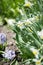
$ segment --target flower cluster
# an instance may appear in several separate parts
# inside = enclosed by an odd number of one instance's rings
[[[11,60],[15,58],[15,56],[16,56],[14,51],[10,50],[6,50],[4,54],[2,54],[4,58],[5,56],[6,59],[10,59]]]
[[[6,35],[4,33],[0,33],[0,44],[4,44],[7,40]]]

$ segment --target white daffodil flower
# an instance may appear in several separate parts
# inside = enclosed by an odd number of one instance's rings
[[[33,60],[35,63],[35,65],[41,65],[41,60],[39,59],[40,60],[34,59]]]
[[[5,18],[5,19],[8,24],[8,25],[13,26],[14,26],[15,20],[16,19],[9,19]]]
[[[41,65],[41,61],[39,60],[37,60],[36,63],[36,65]]]
[[[27,25],[32,24],[32,22],[28,19],[26,20],[25,20],[24,24]]]
[[[24,6],[29,7],[30,7],[34,4],[32,3],[27,0],[25,0],[25,2]]]
[[[39,20],[39,16],[35,16],[31,18],[28,19],[32,22],[40,21]]]
[[[37,32],[41,39],[43,39],[43,28],[41,31],[37,31]]]
[[[4,58],[5,56],[6,59],[10,59],[10,60],[14,59],[15,55],[16,56],[14,51],[10,50],[6,50],[4,54],[2,54]]]
[[[33,22],[34,20],[35,22],[35,17],[30,18],[28,19]]]
[[[30,49],[35,56],[37,58],[38,58],[39,52],[38,50],[32,47],[31,49],[30,47]]]
[[[17,24],[18,27],[22,29],[23,27],[24,29],[23,22],[19,21]]]
[[[4,33],[0,33],[0,44],[4,44],[7,40],[6,35]]]

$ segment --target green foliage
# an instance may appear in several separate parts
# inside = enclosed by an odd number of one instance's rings
[[[21,54],[21,56],[23,58],[24,61],[28,59],[31,59],[33,63],[34,62],[33,59],[41,60],[40,59],[42,60],[43,58],[42,57],[43,57],[43,51],[42,50],[43,49],[43,39],[40,38],[40,36],[38,35],[37,31],[41,31],[43,29],[42,23],[41,23],[42,21],[40,21],[40,18],[39,21],[37,21],[35,22],[33,21],[33,22],[31,22],[31,24],[26,24],[25,20],[24,22],[22,22],[23,24],[22,23],[23,27],[21,26],[18,27],[18,25],[20,25],[19,21],[18,23],[14,24],[13,28],[14,27],[13,30],[14,32],[16,32],[16,38],[15,39],[16,39],[16,43],[22,54]],[[32,48],[33,50],[30,49]],[[29,62],[29,60],[27,62]],[[36,63],[37,61],[35,61]],[[31,63],[31,60],[30,63]],[[28,22],[29,23],[29,21]],[[36,52],[36,51],[38,51]],[[37,57],[38,56],[38,58]],[[18,23],[19,23],[19,24]],[[18,24],[18,25],[17,25]],[[33,48],[34,48],[34,49]],[[41,59],[42,58],[42,59]],[[40,61],[41,62],[41,61]]]
[[[43,65],[43,60],[42,62],[43,58],[43,34],[41,35],[42,30],[43,32],[43,0],[1,0],[0,3],[1,3],[0,6],[1,10],[0,8],[1,12],[0,16],[4,17],[4,20],[9,24],[10,24],[11,29],[16,33],[16,37],[15,38],[17,47],[20,49],[22,60],[22,64],[30,64],[31,63],[35,65]],[[14,60],[15,61],[11,63],[11,65],[15,65],[13,64],[17,61],[16,65],[18,63],[17,59],[16,61]],[[39,31],[40,35],[38,35],[38,33]],[[13,21],[11,21],[11,17],[12,19]],[[10,22],[9,20],[10,18]],[[15,20],[13,20],[14,18]]]

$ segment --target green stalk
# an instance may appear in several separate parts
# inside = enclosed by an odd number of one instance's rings
[[[0,51],[0,54],[4,54],[5,52],[4,51]]]

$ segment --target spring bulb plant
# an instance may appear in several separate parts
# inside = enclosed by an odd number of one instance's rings
[[[22,21],[24,22],[19,21],[14,23],[13,27],[12,25],[12,30],[16,33],[16,37],[14,39],[16,40],[16,44],[17,46],[20,50],[21,55],[20,55],[22,59],[21,60],[22,64],[26,64],[24,65],[28,64],[39,65],[43,65],[43,37],[42,39],[43,33],[43,27],[41,22],[40,19],[36,20],[38,19],[34,19],[34,22],[32,19],[32,21],[29,19],[25,20]],[[17,60],[15,61],[15,58],[14,61],[12,61],[11,65],[15,64],[16,62],[16,61],[19,62]],[[36,17],[36,16],[35,15],[35,17]]]
[[[17,55],[14,51],[14,55],[15,56],[12,55],[13,51],[9,50],[9,52],[8,50],[9,54],[6,52],[3,54],[3,58],[4,57],[8,59],[12,59],[14,56],[14,58],[12,62],[11,61],[11,65],[21,65],[19,63],[20,61],[22,65],[24,64],[25,65],[31,65],[29,64],[38,65],[43,65],[43,0],[12,0],[14,1],[10,0],[9,1],[7,0],[5,1],[6,0],[2,1],[2,5],[4,7],[1,8],[2,12],[1,15],[3,15],[4,19],[8,24],[11,28],[14,33],[16,33],[16,35],[14,39],[16,40],[16,44],[20,52],[19,55],[17,52]],[[3,3],[3,1],[5,3],[4,5]],[[3,14],[4,12],[4,16]]]
[[[22,54],[21,55],[21,56],[23,59],[22,63],[27,64],[29,64],[33,63],[33,65],[43,65],[43,28],[42,24],[38,19],[38,23],[35,19],[36,22],[34,22],[30,21],[32,23],[28,24],[29,22],[29,21],[27,22],[23,21],[25,22],[21,22],[19,25],[19,22],[14,24],[13,29],[12,29],[16,34],[16,44],[20,50]],[[40,23],[41,23],[41,24],[40,25]],[[42,27],[41,28],[41,26],[42,26]],[[29,59],[30,59],[30,60],[29,61]],[[28,63],[28,62],[29,62],[30,63]]]

